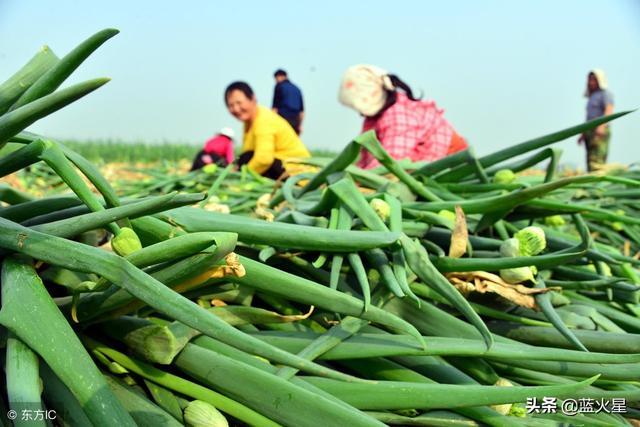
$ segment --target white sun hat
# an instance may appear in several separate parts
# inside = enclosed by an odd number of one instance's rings
[[[235,137],[235,133],[233,129],[229,127],[223,127],[219,132],[219,134],[226,136],[232,139]]]

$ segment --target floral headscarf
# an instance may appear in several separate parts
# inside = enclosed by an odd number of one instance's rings
[[[368,117],[375,116],[383,107],[387,99],[387,91],[395,90],[387,71],[378,67],[371,65],[360,64],[349,67],[343,77],[339,92],[339,101],[344,105],[351,108]]]

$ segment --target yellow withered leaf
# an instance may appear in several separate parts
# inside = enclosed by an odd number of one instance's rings
[[[462,293],[466,295],[472,292],[483,293],[493,293],[519,306],[537,310],[539,309],[535,301],[534,295],[554,290],[559,290],[562,288],[554,287],[543,289],[530,288],[519,284],[511,284],[505,281],[497,275],[483,271],[472,271],[470,272],[457,272],[447,273],[446,276],[450,282]]]
[[[455,223],[453,232],[451,236],[449,251],[449,257],[458,258],[466,253],[468,242],[468,232],[466,220],[463,210],[460,206],[456,205],[455,208]]]

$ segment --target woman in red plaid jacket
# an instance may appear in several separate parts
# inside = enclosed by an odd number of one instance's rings
[[[394,158],[399,160],[407,158],[413,161],[432,161],[467,148],[466,142],[443,116],[443,110],[438,108],[434,101],[426,101],[415,98],[410,87],[396,76],[372,65],[356,65],[349,68],[344,75],[340,89],[339,98],[340,102],[349,107],[354,109],[364,116],[363,132],[373,129],[386,151]],[[358,166],[367,169],[377,166],[378,162],[369,152],[363,150]]]

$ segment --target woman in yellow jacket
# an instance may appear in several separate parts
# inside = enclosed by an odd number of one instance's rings
[[[274,179],[293,174],[300,171],[298,165],[287,162],[291,158],[303,158],[310,157],[310,153],[305,147],[295,131],[287,121],[273,111],[257,104],[255,94],[249,85],[244,82],[234,82],[225,89],[225,102],[230,113],[239,120],[244,122],[244,131],[242,151],[238,161],[239,167],[246,163],[250,169],[264,176]]]

